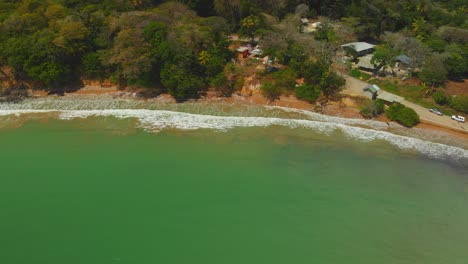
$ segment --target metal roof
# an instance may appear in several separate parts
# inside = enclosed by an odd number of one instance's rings
[[[375,47],[375,45],[365,42],[352,42],[350,43],[349,43],[342,45],[343,48],[346,47],[352,48],[353,49],[357,52],[359,52],[371,49]]]
[[[253,50],[252,53],[252,54],[257,55],[261,55],[263,53],[262,50],[261,50],[257,48]]]
[[[368,90],[372,92],[373,93],[379,93],[377,92],[381,90],[380,89],[377,85],[373,84],[372,84],[368,85],[368,86],[364,88],[364,90]]]
[[[381,99],[385,101],[393,103],[393,102],[397,102],[399,103],[403,101],[404,99],[404,98],[387,92],[385,91],[380,91],[377,97],[379,99]]]
[[[407,64],[411,64],[412,60],[411,58],[405,55],[400,55],[396,57],[395,60],[403,63],[409,65]]]
[[[239,52],[243,52],[249,49],[246,47],[240,47],[235,50]]]

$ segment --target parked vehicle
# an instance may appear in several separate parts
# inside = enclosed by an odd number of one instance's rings
[[[437,109],[433,108],[432,108],[430,109],[429,110],[429,111],[440,116],[444,115],[442,113],[442,112]]]
[[[464,123],[465,122],[465,118],[463,116],[455,115],[454,115],[450,118],[453,120]]]
[[[267,73],[271,73],[276,72],[280,70],[279,68],[273,66],[269,66],[268,68],[267,66]]]

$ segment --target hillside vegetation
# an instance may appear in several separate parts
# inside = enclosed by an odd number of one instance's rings
[[[109,80],[123,87],[132,86],[150,89],[155,93],[168,92],[178,100],[194,99],[210,87],[215,87],[224,95],[230,95],[241,77],[231,64],[234,55],[227,37],[230,33],[237,33],[246,38],[261,37],[260,44],[266,56],[270,55],[288,68],[289,72],[275,74],[264,90],[273,91],[272,99],[277,96],[275,85],[287,86],[290,91],[296,90],[290,78],[304,78],[305,86],[297,89],[301,97],[310,100],[316,100],[318,91],[325,96],[332,96],[344,82],[331,68],[338,46],[349,41],[362,40],[380,43],[379,58],[383,61],[391,55],[404,52],[413,57],[421,79],[431,85],[442,85],[448,79],[460,80],[468,76],[468,8],[463,0],[440,1],[420,0],[373,1],[357,0],[306,0],[193,0],[171,1],[135,0],[1,0],[0,5],[0,69],[10,69],[16,82],[24,81],[32,84],[34,88],[56,91],[79,85],[81,79]],[[314,34],[302,34],[300,18],[318,18],[324,23]],[[0,77],[5,78],[6,74],[0,70]]]

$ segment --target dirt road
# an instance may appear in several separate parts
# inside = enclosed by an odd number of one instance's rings
[[[397,100],[404,105],[411,108],[415,110],[420,117],[421,122],[435,125],[463,132],[468,133],[468,123],[460,123],[456,121],[452,120],[450,116],[439,116],[428,111],[428,109],[408,101],[403,98],[381,90],[381,94],[383,91],[386,95],[395,96],[395,98],[400,98],[402,99]],[[342,93],[354,96],[364,96],[363,88],[370,84],[350,76],[344,75],[346,82],[346,86]]]

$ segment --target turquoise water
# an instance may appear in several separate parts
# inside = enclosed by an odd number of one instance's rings
[[[321,133],[301,127],[291,128],[275,125],[267,127],[233,128],[223,132],[207,129],[191,131],[168,129],[158,133],[150,133],[138,128],[134,120],[103,117],[92,117],[87,119],[26,121],[22,127],[0,129],[0,235],[0,262],[11,264],[42,263],[46,264],[149,263],[371,263],[389,264],[440,263],[465,264],[468,258],[468,172],[466,163],[431,158],[412,150],[402,150],[384,140],[365,142],[349,138],[346,133],[339,131]]]

